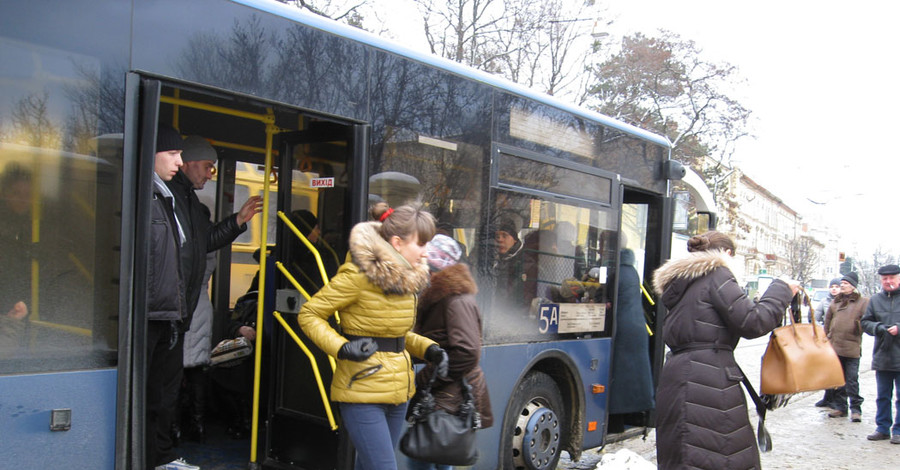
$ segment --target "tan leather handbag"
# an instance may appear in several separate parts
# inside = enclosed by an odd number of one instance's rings
[[[836,388],[844,385],[844,378],[841,364],[822,327],[815,323],[798,323],[794,321],[795,314],[787,314],[791,324],[774,329],[771,335],[767,349],[762,359],[761,374],[761,394],[789,394],[801,392]],[[805,292],[800,292],[797,296],[806,296]],[[795,306],[799,303],[795,297]]]

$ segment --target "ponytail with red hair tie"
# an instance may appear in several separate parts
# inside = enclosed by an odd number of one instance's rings
[[[380,216],[379,220],[380,222],[384,222],[394,211],[394,209],[393,208],[389,208]]]

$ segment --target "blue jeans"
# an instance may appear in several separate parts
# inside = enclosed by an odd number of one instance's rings
[[[355,470],[396,470],[397,466],[395,451],[397,447],[402,433],[405,428],[405,418],[407,407],[407,402],[398,405],[351,403],[340,403],[340,410],[345,428],[357,452]]]
[[[409,458],[407,458],[407,466],[406,466],[408,470],[453,470],[454,466],[445,465],[441,465],[425,462],[420,461]]]
[[[894,371],[876,371],[877,394],[876,405],[876,430],[883,434],[887,434],[900,435],[900,372]],[[896,392],[895,405],[896,412],[892,426],[891,415],[891,398]]]
[[[861,413],[861,407],[863,399],[859,394],[859,378],[858,374],[860,358],[855,358],[839,356],[845,381],[845,385],[835,390],[833,396],[833,408],[837,410],[847,411],[848,399],[850,412],[854,412]]]

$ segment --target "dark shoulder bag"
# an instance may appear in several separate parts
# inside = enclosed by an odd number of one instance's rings
[[[477,461],[478,455],[475,436],[477,430],[480,426],[480,416],[476,408],[470,385],[462,378],[462,390],[464,401],[456,414],[452,414],[436,406],[431,390],[437,374],[433,374],[425,388],[419,391],[408,420],[409,426],[400,443],[400,448],[403,453],[413,459],[441,465],[462,466],[472,465]]]

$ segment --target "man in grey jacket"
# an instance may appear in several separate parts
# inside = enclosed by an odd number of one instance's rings
[[[861,321],[861,326],[866,333],[875,337],[875,343],[873,352],[872,369],[876,371],[877,396],[876,401],[876,432],[867,436],[868,440],[876,441],[890,439],[891,444],[900,444],[900,406],[898,406],[892,422],[891,409],[892,396],[896,393],[896,401],[900,405],[900,330],[900,266],[890,264],[878,269],[883,290],[872,297]]]

